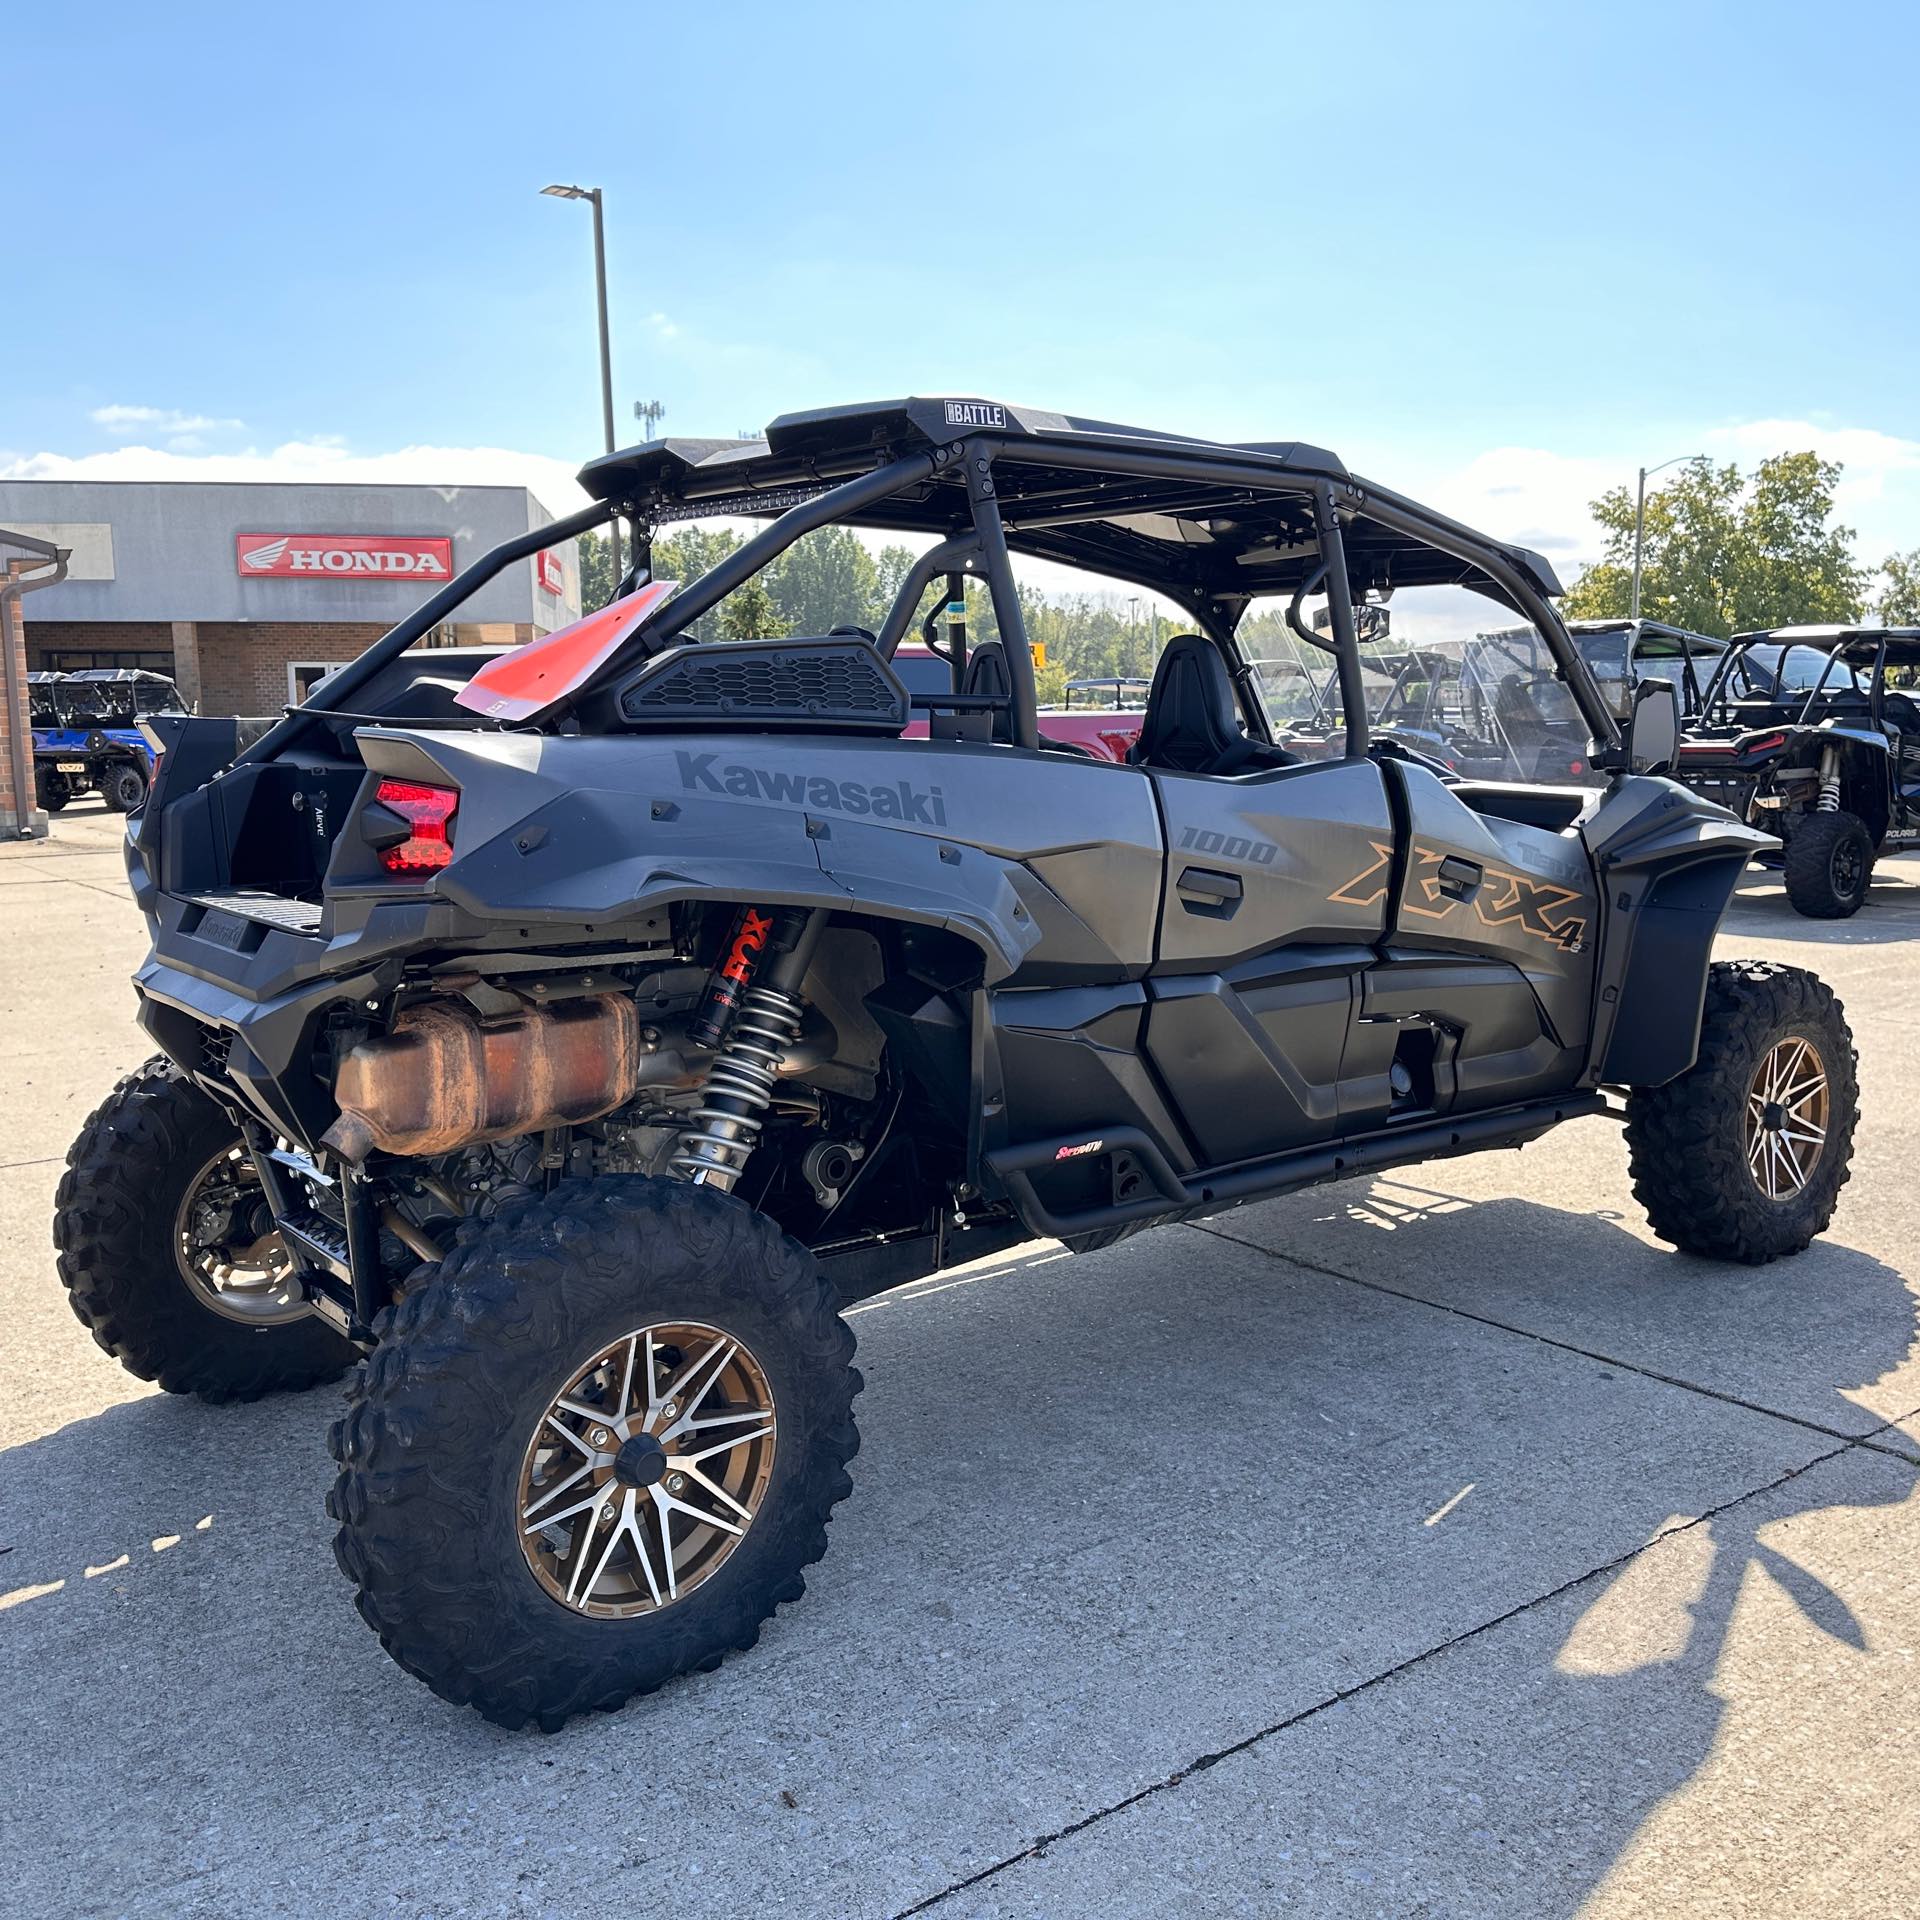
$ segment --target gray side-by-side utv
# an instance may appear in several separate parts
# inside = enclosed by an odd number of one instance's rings
[[[498,547],[307,700],[272,723],[167,715],[147,722],[163,754],[126,854],[153,945],[136,978],[142,1021],[162,1051],[88,1120],[60,1187],[55,1235],[72,1304],[103,1347],[166,1389],[231,1400],[353,1374],[329,1506],[360,1611],[401,1666],[500,1723],[551,1728],[745,1648],[819,1555],[856,1446],[850,1301],[1038,1235],[1079,1250],[1314,1183],[1530,1139],[1583,1115],[1623,1119],[1633,1181],[1657,1234],[1690,1253],[1754,1262],[1801,1250],[1831,1219],[1856,1127],[1856,1059],[1839,1004],[1809,972],[1709,956],[1737,876],[1768,837],[1669,779],[1678,729],[1671,685],[1642,685],[1623,730],[1566,637],[1548,565],[1363,480],[1311,445],[1207,443],[967,399],[918,399],[782,417],[756,441],[656,441],[585,468],[592,507]],[[1604,789],[1466,780],[1365,726],[1363,612],[1396,586],[1470,587],[1535,626],[1590,730]],[[1166,645],[1125,764],[1042,736],[1011,554],[1092,570],[1187,608],[1192,629]],[[925,542],[879,631],[693,642],[691,625],[808,530],[850,523]],[[634,560],[607,610],[504,655],[411,647],[482,580],[618,514]],[[1235,630],[1250,601],[1275,594],[1338,680],[1346,722],[1338,754],[1305,757],[1274,741]],[[766,529],[679,591],[650,573],[656,531],[709,515],[763,516]],[[947,659],[950,686],[910,698],[890,660],[910,634]],[[998,637],[968,639],[968,581]]]

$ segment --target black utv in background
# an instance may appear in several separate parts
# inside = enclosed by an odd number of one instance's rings
[[[1369,482],[1308,444],[1219,444],[952,397],[784,416],[760,440],[659,441],[589,464],[590,509],[501,545],[274,725],[169,715],[148,723],[166,751],[126,852],[153,946],[136,979],[142,1019],[163,1052],[88,1120],[59,1189],[55,1237],[71,1303],[105,1349],[169,1390],[236,1399],[358,1371],[332,1440],[337,1559],[389,1653],[438,1692],[506,1724],[551,1727],[745,1648],[819,1555],[857,1443],[848,1301],[1043,1234],[1077,1251],[1317,1182],[1530,1139],[1582,1116],[1623,1120],[1632,1178],[1656,1233],[1693,1254],[1751,1262],[1799,1251],[1827,1225],[1847,1174],[1857,1110],[1853,1041],[1831,991],[1799,969],[1709,959],[1721,912],[1763,834],[1665,777],[1679,734],[1672,686],[1641,686],[1624,735],[1554,611],[1549,567]],[[1365,725],[1369,596],[1417,585],[1467,586],[1532,624],[1587,729],[1601,790],[1459,778]],[[1192,620],[1159,658],[1129,759],[1103,762],[1043,736],[1010,555],[1076,566],[1172,599]],[[850,522],[925,543],[879,631],[692,643],[689,627],[807,531]],[[502,657],[407,649],[491,574],[617,513],[631,527],[633,566],[605,611]],[[1235,631],[1258,595],[1331,664],[1349,723],[1310,754],[1276,741]],[[766,530],[684,588],[650,578],[655,532],[707,515],[762,516]],[[891,659],[914,632],[946,658],[947,684],[910,698]],[[998,638],[968,633],[968,581],[992,603]]]
[[[1920,845],[1920,692],[1891,678],[1920,676],[1920,629],[1807,625],[1738,635],[1717,667],[1681,751],[1678,774],[1688,785],[1783,840],[1787,895],[1798,912],[1816,918],[1847,918],[1865,902],[1877,855]]]

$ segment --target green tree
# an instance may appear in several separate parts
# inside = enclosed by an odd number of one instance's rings
[[[878,578],[873,557],[855,532],[845,525],[833,525],[805,534],[766,568],[764,578],[789,632],[823,635],[840,624],[865,624],[871,619]]]
[[[590,530],[577,536],[577,548],[582,614],[592,613],[605,606],[611,598],[616,584],[613,573],[610,540],[597,531]]]
[[[783,637],[789,630],[768,588],[764,572],[754,576],[726,597],[717,608],[718,637],[732,641]]]
[[[744,544],[741,535],[727,528],[705,528],[688,523],[676,531],[658,536],[653,544],[651,570],[654,578],[677,581],[684,590]],[[696,642],[718,637],[722,610],[714,608],[693,623],[684,636]]]
[[[874,558],[874,591],[868,619],[863,623],[876,630],[890,609],[915,560],[912,550],[903,546],[888,544]]]
[[[1920,546],[1902,553],[1891,554],[1882,562],[1880,570],[1884,584],[1876,602],[1875,610],[1879,621],[1890,626],[1920,626]]]
[[[1736,465],[1694,460],[1646,499],[1642,614],[1712,636],[1798,621],[1856,619],[1867,579],[1852,552],[1853,529],[1833,523],[1834,491],[1842,468],[1809,452],[1773,455],[1745,479]],[[1565,599],[1569,617],[1620,618],[1630,611],[1635,516],[1632,492],[1621,486],[1604,494],[1590,506],[1606,537],[1602,560],[1585,569]]]

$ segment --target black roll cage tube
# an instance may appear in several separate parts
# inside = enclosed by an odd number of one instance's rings
[[[688,626],[811,530],[839,521],[961,461],[973,525],[971,535],[959,531],[916,561],[883,625],[880,650],[890,657],[930,579],[959,563],[983,566],[1006,656],[1012,695],[1012,744],[1031,749],[1040,746],[1035,675],[994,481],[995,461],[1019,455],[1021,443],[984,436],[909,454],[848,478],[787,510],[673,599],[647,626],[642,644],[653,650]],[[1342,509],[1429,544],[1481,572],[1541,631],[1596,742],[1617,745],[1619,730],[1552,607],[1519,571],[1462,526],[1403,506],[1392,498],[1318,478],[1302,488],[1312,500],[1321,558],[1328,596],[1330,631],[1347,718],[1346,758],[1361,758],[1367,749],[1364,691],[1340,515]],[[236,758],[235,765],[271,758],[341,707],[398,655],[509,564],[624,515],[640,520],[633,503],[611,498],[499,544],[461,572],[328,681],[326,707],[310,701],[293,708]],[[1190,591],[1193,617],[1225,651],[1250,722],[1271,737],[1262,702],[1252,697],[1251,674],[1216,597],[1197,586]],[[1170,478],[1258,488],[1269,478],[1229,459],[1157,454],[1153,464]],[[1116,449],[1076,445],[1068,463],[1094,471],[1136,471],[1138,455]],[[638,551],[619,592],[631,592],[642,571]],[[1302,586],[1287,614],[1295,631]]]
[[[1737,655],[1743,658],[1761,645],[1777,647],[1779,672],[1775,675],[1777,705],[1788,705],[1782,693],[1787,652],[1810,643],[1754,638],[1726,648],[1700,699],[1700,719],[1707,722],[1715,706],[1726,704],[1714,698]],[[1798,728],[1806,726],[1814,702],[1823,694],[1835,666],[1844,662],[1857,681],[1861,664],[1846,657],[1850,636],[1841,636],[1830,645],[1820,678],[1806,693],[1795,718],[1782,724]],[[1883,723],[1887,635],[1878,635],[1869,672],[1869,722],[1877,728]]]
[[[891,659],[904,638],[911,617],[935,575],[945,572],[949,577],[949,599],[952,579],[958,569],[973,569],[982,559],[982,549],[977,533],[958,533],[919,556],[903,579],[875,640],[882,657]]]

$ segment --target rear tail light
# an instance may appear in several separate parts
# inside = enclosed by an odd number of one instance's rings
[[[385,870],[399,874],[422,874],[446,867],[452,860],[450,829],[460,798],[457,790],[384,779],[378,785],[375,801],[406,821],[410,830],[405,840],[381,849],[378,856]]]

